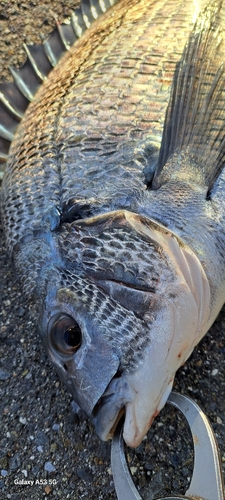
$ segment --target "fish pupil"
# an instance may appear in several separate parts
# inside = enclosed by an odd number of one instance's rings
[[[72,327],[66,329],[64,333],[64,340],[67,345],[71,347],[79,347],[81,342],[81,331],[79,325],[76,325]]]

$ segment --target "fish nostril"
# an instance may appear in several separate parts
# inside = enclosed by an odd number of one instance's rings
[[[68,368],[66,364],[64,362],[63,368],[66,370],[64,371],[68,371]]]

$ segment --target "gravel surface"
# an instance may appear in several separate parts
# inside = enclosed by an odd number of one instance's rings
[[[0,230],[0,269],[1,273],[0,286],[0,403],[1,419],[0,442],[0,498],[15,500],[64,499],[116,500],[110,465],[110,444],[101,442],[96,436],[92,425],[82,412],[77,410],[47,359],[35,331],[35,315],[32,305],[25,303],[5,251],[3,235]],[[156,420],[142,444],[135,451],[128,449],[127,457],[136,483],[144,500],[149,500],[157,496],[167,495],[171,492],[184,494],[190,481],[193,463],[191,436],[181,416],[171,407],[167,405]],[[225,309],[188,361],[178,372],[175,383],[175,389],[193,398],[208,416],[215,431],[221,454],[224,474],[225,466]],[[8,79],[7,64],[16,65],[24,60],[23,43],[39,42],[39,33],[48,33],[53,25],[55,16],[60,20],[68,16],[74,2],[67,0],[63,3],[59,1],[11,1],[0,1],[0,32],[1,36],[0,53],[1,80]]]

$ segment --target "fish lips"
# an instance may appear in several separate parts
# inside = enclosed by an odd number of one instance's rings
[[[126,405],[134,400],[135,396],[134,391],[123,376],[113,379],[104,393],[101,397],[93,410],[92,419],[95,426],[96,432],[100,438],[104,441],[111,439],[113,435],[118,422],[126,410]]]

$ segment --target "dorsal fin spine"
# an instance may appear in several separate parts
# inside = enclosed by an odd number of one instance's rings
[[[44,51],[53,69],[53,67],[55,67],[58,61],[53,52],[50,44],[48,40],[46,40],[43,44]]]
[[[89,28],[90,27],[91,23],[88,18],[87,15],[84,14],[83,17],[86,27]]]
[[[28,101],[32,101],[33,97],[33,95],[23,80],[20,75],[20,71],[12,67],[9,67],[9,68],[14,80],[17,87],[24,96]]]
[[[9,101],[1,91],[0,94],[0,100],[11,114],[20,121],[24,115],[21,113],[12,106]]]
[[[84,31],[79,22],[79,19],[76,13],[77,12],[72,12],[71,18],[71,22],[72,26],[74,32],[78,39],[79,38],[80,38],[83,32]]]
[[[38,67],[34,58],[32,55],[28,45],[27,45],[24,43],[23,45],[26,52],[28,58],[30,62],[35,73],[39,79],[43,82],[46,78],[46,76],[42,74]]]
[[[97,19],[98,18],[98,14],[95,7],[93,6],[91,7],[91,11],[93,18],[93,19]]]
[[[9,154],[3,154],[5,153],[0,152],[0,160],[3,164],[4,163],[7,161],[8,155]],[[3,175],[1,174],[3,174],[0,170],[0,179],[2,179]]]
[[[60,38],[63,46],[64,46],[65,50],[70,50],[70,45],[67,41],[64,35],[63,30],[61,25],[57,22],[57,28],[59,35]]]
[[[104,1],[103,0],[99,0],[99,5],[101,9],[102,12],[104,13],[106,10],[106,6]]]
[[[4,127],[0,124],[0,134],[2,138],[8,140],[8,141],[12,141],[14,135],[13,133],[9,131]]]
[[[96,19],[93,15],[93,13],[92,11],[94,6],[92,4],[91,0],[86,1],[85,0],[82,1],[84,2],[81,2],[81,8],[82,14],[86,27],[89,28],[92,22]],[[86,2],[87,1],[87,2],[87,6],[86,3]],[[96,12],[96,9],[95,10]]]
[[[42,41],[42,45],[29,46],[24,45],[27,55],[27,60],[20,69],[10,68],[14,83],[0,85],[0,100],[3,104],[9,115],[17,120],[9,120],[11,125],[4,123],[4,118],[0,124],[0,139],[2,138],[0,150],[0,162],[5,162],[7,158],[6,150],[8,150],[16,129],[16,122],[21,120],[23,116],[19,109],[25,110],[27,99],[27,106],[33,98],[40,84],[45,80],[47,75],[56,64],[63,53],[70,49],[71,44],[79,38],[90,24],[102,13],[120,0],[81,0],[80,5],[72,13],[71,18],[66,20],[62,26],[57,23],[57,27],[46,41]],[[18,101],[15,109],[8,99],[8,94],[12,95],[13,89]],[[10,84],[10,93],[8,92]],[[31,76],[31,85],[30,80],[29,76]],[[35,46],[35,50],[31,49]]]

